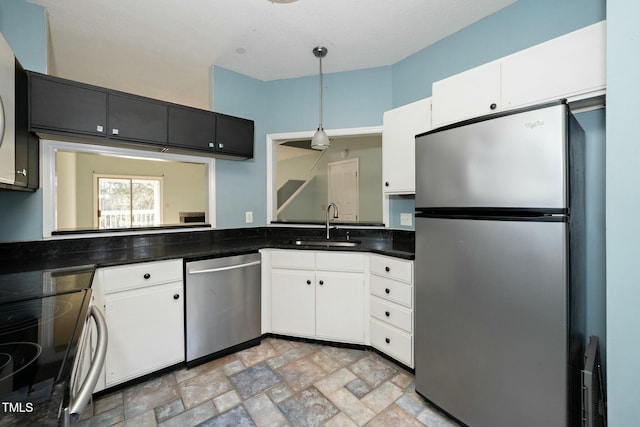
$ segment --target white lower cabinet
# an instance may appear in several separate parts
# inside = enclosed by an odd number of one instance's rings
[[[109,387],[184,361],[184,302],[182,272],[182,260],[164,261],[134,264],[127,266],[110,267],[98,270],[104,289],[104,309],[108,330],[108,347],[105,362],[105,385]]]
[[[413,261],[375,254],[347,252],[266,249],[261,251],[263,259],[263,310],[271,313],[267,320],[268,325],[263,331],[278,334],[340,342],[370,345],[409,367],[414,367],[413,351],[414,313]]]
[[[271,256],[270,290],[271,312],[271,331],[279,334],[354,343],[365,343],[365,255],[356,253],[274,250],[266,252]]]
[[[324,272],[316,272],[316,279],[317,283],[316,290],[316,337],[330,340],[356,342],[364,342],[364,278],[362,274],[344,274]]]
[[[311,337],[315,335],[315,283],[313,271],[296,271],[273,269],[272,274],[271,310],[272,314],[271,320],[273,332],[301,336],[307,336]]]
[[[369,325],[371,345],[379,350],[410,367],[414,367],[413,349],[414,314],[413,307],[414,296],[413,277],[413,262],[379,255],[370,255],[370,295],[369,299],[370,319]]]

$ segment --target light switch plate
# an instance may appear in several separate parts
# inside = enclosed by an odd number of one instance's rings
[[[410,213],[401,213],[400,216],[400,224],[404,226],[411,226],[412,224],[412,219],[413,215]]]
[[[248,211],[246,212],[245,213],[245,222],[248,223],[253,223],[253,213],[252,211]]]

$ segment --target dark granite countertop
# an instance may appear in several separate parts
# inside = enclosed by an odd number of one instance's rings
[[[181,258],[192,260],[228,256],[259,251],[263,248],[371,252],[410,260],[414,258],[414,234],[410,231],[383,229],[341,228],[332,230],[332,238],[344,240],[349,232],[349,238],[361,242],[357,247],[334,247],[300,246],[293,243],[297,239],[315,239],[324,237],[325,228],[305,228],[276,226],[217,230],[207,230],[173,233],[149,234],[21,242],[0,244],[0,253],[4,254],[0,262],[0,274],[67,267],[91,264],[101,267],[151,261]]]

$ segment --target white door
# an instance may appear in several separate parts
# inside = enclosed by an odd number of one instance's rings
[[[272,281],[271,296],[271,319],[273,332],[296,336],[315,337],[315,277],[313,271],[301,270],[287,270],[273,269],[271,277]]]
[[[328,163],[328,192],[329,198],[328,203],[334,202],[338,208],[338,221],[357,221],[359,214],[359,184],[358,173],[359,163],[357,158],[348,160]]]
[[[316,276],[316,337],[337,341],[364,343],[364,278],[362,274],[344,273],[318,272]]]
[[[182,281],[109,294],[105,298],[105,312],[109,334],[109,341],[105,362],[107,387],[112,386],[171,365],[184,361],[184,337],[183,284]]]
[[[432,88],[432,125],[434,129],[444,125],[500,111],[501,89],[501,65],[499,61],[493,61],[433,83]]]

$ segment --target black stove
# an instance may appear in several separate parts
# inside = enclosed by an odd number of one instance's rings
[[[68,385],[78,344],[89,308],[91,283],[95,266],[83,266],[74,268],[38,271],[0,275],[0,425],[28,425],[32,423],[57,425],[61,407],[68,398]]]

